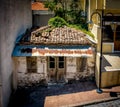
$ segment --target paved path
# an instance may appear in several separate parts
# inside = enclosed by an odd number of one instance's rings
[[[88,105],[82,107],[120,107],[120,99],[116,99],[118,100],[115,100],[104,102],[101,103]]]
[[[12,95],[9,107],[44,107],[45,100],[47,96],[54,96],[52,97],[56,96],[69,94],[80,92],[89,91],[95,89],[96,89],[96,87],[95,82],[91,81],[85,82],[73,81],[68,82],[70,83],[64,84],[49,84],[49,86],[38,86],[30,87],[18,88],[18,90]],[[53,106],[48,106],[51,107]]]
[[[66,84],[55,84],[47,86],[38,86],[30,87],[18,88],[18,89],[13,95],[11,98],[10,103],[8,107],[66,107],[81,106],[92,103],[97,103],[100,101],[104,101],[116,98],[119,96],[120,90],[120,86],[111,88],[109,89],[104,89],[102,94],[100,94],[96,93],[96,88],[95,82],[91,81],[84,82],[76,81],[70,82]]]
[[[110,89],[103,89],[103,93],[102,94],[98,94],[96,91],[96,89],[91,90],[87,91],[80,92],[69,94],[62,95],[52,96],[48,96],[46,97],[44,107],[75,107],[73,106],[77,107],[76,106],[80,107],[81,106],[83,107],[85,105],[95,103],[108,101],[106,100],[112,100],[118,98],[120,98],[120,86],[116,87],[114,87]],[[111,105],[110,107],[112,107]]]

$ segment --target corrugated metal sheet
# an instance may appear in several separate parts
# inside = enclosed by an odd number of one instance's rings
[[[89,46],[48,46],[40,45],[42,46],[24,45],[16,45],[12,54],[13,57],[17,57],[21,56],[25,57],[26,56],[66,56],[79,57],[83,56],[84,57],[89,57],[93,55],[93,52],[91,47]]]

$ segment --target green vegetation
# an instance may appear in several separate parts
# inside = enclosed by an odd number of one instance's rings
[[[51,18],[48,22],[48,24],[52,27],[48,30],[46,31],[48,32],[52,31],[53,28],[58,27],[68,26],[69,27],[77,29],[75,30],[80,30],[84,32],[84,33],[89,35],[90,36],[94,39],[94,35],[90,32],[85,29],[80,25],[76,24],[69,24],[62,18],[57,16],[53,18]]]
[[[93,38],[94,40],[94,35],[89,31],[85,29],[80,25],[75,25],[71,24],[70,26],[69,24],[69,27],[74,28],[77,30],[80,30],[86,34],[87,34]]]
[[[57,16],[55,17],[50,19],[48,22],[49,25],[55,27],[62,27],[66,25],[67,27],[68,25],[68,23],[62,18]]]
[[[82,26],[82,28],[86,29],[87,31],[88,27],[87,26],[85,13],[82,8],[80,0],[69,0],[69,3],[68,0],[47,0],[45,3],[45,7],[49,8],[49,10],[54,12],[55,13],[55,17],[57,16],[63,18],[67,23],[72,24],[78,24]]]
[[[49,8],[49,10],[53,11],[55,13],[55,17],[50,19],[48,23],[51,26],[53,27],[49,30],[51,31],[51,29],[53,29],[55,27],[60,27],[67,26],[80,30],[89,35],[93,38],[94,38],[94,35],[90,32],[88,30],[88,24],[86,22],[87,19],[85,14],[83,16],[83,13],[85,13],[83,10],[81,6],[81,4],[80,0],[69,0],[69,2],[66,0],[47,0],[45,3],[45,7]]]

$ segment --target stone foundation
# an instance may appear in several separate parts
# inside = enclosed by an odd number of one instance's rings
[[[22,87],[25,86],[32,86],[38,84],[45,84],[45,78],[44,74],[40,73],[42,74],[38,73],[25,73],[27,74],[22,73],[18,73],[18,86]]]

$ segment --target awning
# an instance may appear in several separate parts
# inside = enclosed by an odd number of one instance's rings
[[[19,45],[15,47],[12,55],[14,57],[18,57],[23,56],[21,57],[32,56],[62,56],[69,57],[67,56],[76,57],[91,57],[93,55],[93,51],[91,47],[89,46],[32,46],[28,45],[22,46],[24,45]]]

